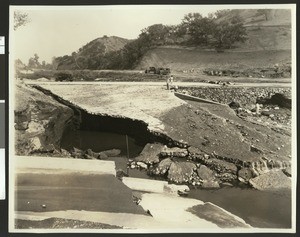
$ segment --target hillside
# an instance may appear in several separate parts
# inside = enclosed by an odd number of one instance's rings
[[[61,70],[65,69],[69,70],[80,69],[144,69],[151,66],[162,67],[169,67],[174,72],[197,71],[201,72],[205,69],[240,69],[244,70],[249,69],[272,67],[276,64],[284,65],[291,63],[291,15],[290,10],[280,9],[236,9],[223,12],[221,17],[216,18],[216,21],[226,21],[238,16],[246,28],[247,38],[245,42],[241,43],[235,43],[230,50],[228,49],[223,53],[216,53],[213,46],[191,47],[188,42],[181,42],[181,45],[176,45],[176,40],[172,42],[167,40],[165,41],[164,45],[160,46],[154,44],[149,46],[143,40],[139,39],[132,41],[115,36],[109,37],[105,36],[94,40],[85,45],[71,55],[57,58],[57,69]],[[124,47],[129,41],[132,44],[127,48],[126,53],[118,51]],[[126,65],[124,68],[124,62],[128,62]]]
[[[72,55],[64,55],[66,56],[56,58],[57,69],[62,70],[83,69],[87,68],[87,65],[94,63],[95,65],[99,62],[101,58],[105,57],[106,54],[112,52],[117,51],[123,48],[126,43],[130,42],[130,40],[115,36],[108,37],[104,36],[91,41],[79,49],[77,53],[73,51]]]
[[[173,73],[175,72],[196,73],[202,73],[204,69],[210,68],[223,69],[249,69],[267,67],[272,67],[276,64],[282,65],[291,61],[291,54],[290,50],[267,50],[242,52],[226,51],[223,53],[218,53],[214,51],[210,51],[197,48],[179,47],[160,47],[151,50],[146,53],[136,69],[144,69],[150,66],[161,67],[169,67]]]
[[[286,9],[236,9],[231,11],[219,19],[219,21],[226,20],[233,18],[235,16],[239,16],[243,22],[245,26],[274,26],[278,25],[282,26],[283,25],[290,26],[291,24],[291,14],[290,10]]]
[[[130,41],[130,40],[123,38],[115,36],[107,37],[108,36],[104,36],[99,38],[98,38],[86,44],[86,45],[79,49],[78,56],[86,55],[91,52],[95,52],[99,54],[105,54],[110,52],[119,50],[124,47],[124,45]]]
[[[291,15],[289,10],[280,9],[274,10],[246,9],[248,10],[232,10],[218,20],[227,20],[232,18],[237,15],[240,17],[246,28],[247,36],[246,42],[242,43],[236,43],[234,48],[227,50],[223,53],[218,53],[211,49],[202,49],[199,47],[165,46],[149,50],[144,56],[138,65],[136,69],[143,69],[150,66],[165,67],[169,67],[174,72],[201,72],[205,69],[209,68],[242,69],[247,69],[267,67],[272,67],[276,64],[287,64],[291,62]]]

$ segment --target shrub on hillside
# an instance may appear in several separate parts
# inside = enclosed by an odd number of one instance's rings
[[[73,77],[71,73],[61,72],[57,73],[55,75],[55,81],[73,81]]]

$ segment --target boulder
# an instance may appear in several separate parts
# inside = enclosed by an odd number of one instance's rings
[[[249,184],[254,188],[260,190],[267,190],[286,189],[291,189],[291,179],[284,174],[281,170],[277,171],[273,170],[256,177],[249,180]]]
[[[108,157],[106,153],[104,152],[99,152],[99,154],[97,158],[98,159],[107,159]]]
[[[237,172],[237,167],[233,163],[227,162],[227,161],[215,158],[209,158],[204,162],[206,166],[207,166],[212,169],[218,172],[219,173],[229,173],[236,174]]]
[[[135,158],[135,161],[139,162],[137,161],[143,162],[147,164],[154,164],[159,162],[159,155],[162,150],[164,146],[162,144],[158,143],[152,143],[154,144],[147,143],[143,150],[139,156]]]
[[[164,159],[160,162],[156,168],[154,173],[158,175],[162,175],[166,174],[170,167],[173,162],[170,158],[165,158],[167,159]]]
[[[101,153],[105,154],[107,157],[115,157],[120,155],[121,154],[121,150],[119,149],[109,149],[111,150],[102,151]]]
[[[206,154],[198,148],[191,146],[188,149],[189,157],[190,157],[195,160],[203,160],[208,158],[208,155]]]
[[[234,101],[232,101],[232,102],[228,104],[230,108],[235,109],[237,109],[241,107],[239,103]]]
[[[128,175],[125,171],[121,169],[117,169],[116,172],[116,177],[121,180],[122,180],[123,177],[128,177]]]
[[[239,181],[244,183],[248,183],[249,180],[254,177],[254,175],[251,169],[247,168],[243,168],[239,170],[238,173],[238,179]]]
[[[186,185],[179,185],[171,184],[167,184],[165,185],[164,186],[164,192],[170,193],[171,194],[178,195],[178,193],[188,193],[190,190],[188,186]]]
[[[202,188],[211,189],[213,189],[220,188],[220,187],[219,183],[215,180],[205,180],[204,182],[203,180],[202,187]]]
[[[148,168],[147,164],[146,164],[142,162],[136,162],[136,165],[141,168],[146,169]]]
[[[237,180],[237,175],[232,173],[228,173],[224,172],[226,173],[221,173],[217,175],[218,179],[223,182],[233,182]]]
[[[85,153],[81,150],[77,148],[73,147],[73,148],[70,152],[72,157],[77,158],[83,158],[83,157]]]
[[[214,180],[215,178],[215,176],[214,171],[213,171],[206,166],[205,165],[201,165],[197,170],[197,173],[200,179],[208,181],[210,180]]]
[[[291,171],[291,167],[287,167],[287,168],[282,170],[285,175],[289,177],[291,177],[292,176]]]
[[[168,173],[168,180],[177,183],[186,183],[190,181],[190,178],[192,178],[194,171],[195,168],[196,170],[196,166],[194,163],[188,162],[173,162],[170,166]]]
[[[176,147],[170,148],[169,148],[165,146],[161,152],[160,155],[162,157],[184,157],[188,156],[188,151],[185,149]]]

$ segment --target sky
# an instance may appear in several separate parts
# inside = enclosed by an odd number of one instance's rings
[[[104,35],[111,36],[117,36],[129,39],[133,39],[137,38],[142,29],[154,24],[174,25],[180,23],[184,16],[189,13],[200,12],[204,17],[209,13],[229,7],[218,5],[128,5],[118,6],[81,6],[65,7],[61,6],[57,7],[49,6],[13,6],[10,10],[10,55],[15,59],[19,58],[23,63],[27,64],[30,57],[37,53],[40,58],[40,62],[44,60],[50,63],[53,57],[61,56],[70,54],[89,42]],[[13,11],[17,11],[27,12],[31,22],[13,31]]]

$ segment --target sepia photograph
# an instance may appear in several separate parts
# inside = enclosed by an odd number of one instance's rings
[[[9,55],[9,232],[40,233],[78,232],[96,233],[296,233],[296,180],[297,176],[296,129],[296,4],[244,5],[106,5],[84,6],[10,6]]]

